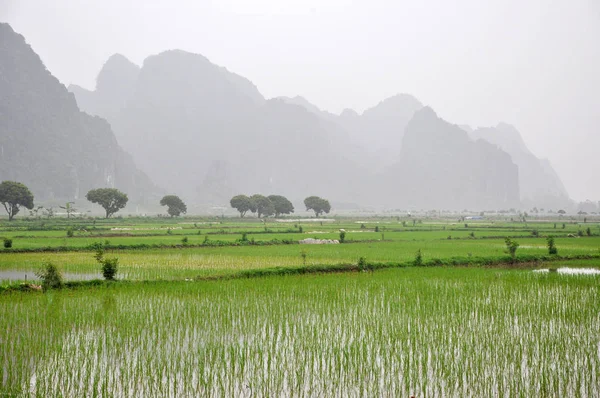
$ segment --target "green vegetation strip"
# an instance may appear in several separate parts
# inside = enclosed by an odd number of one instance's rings
[[[237,279],[260,278],[274,276],[339,273],[348,272],[372,272],[378,270],[394,268],[421,267],[487,267],[534,268],[543,263],[548,264],[556,262],[569,262],[577,260],[597,260],[600,264],[600,255],[579,255],[561,256],[557,255],[541,256],[526,255],[513,259],[509,256],[500,258],[464,258],[432,259],[416,265],[417,260],[402,262],[370,263],[363,258],[359,259],[358,264],[320,264],[304,266],[272,267],[245,270],[224,274],[219,274],[204,276],[197,276],[192,279],[198,281],[215,281]],[[66,281],[62,287],[69,289],[91,287],[107,284],[117,283],[116,281],[105,281],[98,279],[82,281]],[[35,284],[27,283],[22,283],[5,286],[0,285],[0,293],[23,292],[33,292],[40,291]],[[119,280],[118,283],[144,283],[165,282],[161,280]],[[193,280],[186,278],[187,282]]]

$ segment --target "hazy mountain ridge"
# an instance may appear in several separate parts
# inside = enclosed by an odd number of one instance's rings
[[[563,184],[548,160],[537,158],[529,149],[524,142],[520,133],[515,127],[506,123],[500,123],[495,127],[485,128],[481,127],[468,133],[474,139],[483,139],[499,147],[510,154],[514,162],[519,168],[519,175],[521,200],[525,206],[555,209],[570,206],[570,200],[567,192]]]
[[[407,206],[462,209],[467,208],[486,209],[519,207],[519,170],[507,153],[486,141],[474,141],[460,128],[443,121],[413,96],[401,94],[389,98],[360,114],[348,109],[338,116],[320,109],[302,97],[280,97],[267,101],[250,81],[210,62],[206,57],[179,50],[171,50],[147,58],[137,76],[131,96],[117,113],[107,114],[120,143],[133,154],[137,163],[162,186],[189,199],[225,204],[230,196],[240,192],[281,193],[296,200],[315,192],[339,200],[351,200],[370,205]],[[412,175],[418,175],[427,183],[420,184]],[[82,107],[87,107],[88,96],[82,99]],[[378,193],[389,192],[390,198],[383,197]]]
[[[75,94],[80,109],[92,115],[100,116],[110,121],[124,108],[133,95],[140,68],[121,54],[114,54],[105,63],[97,76],[96,87],[93,92],[77,85],[69,85],[68,90]]]
[[[474,141],[462,129],[439,118],[431,108],[425,107],[417,112],[406,127],[399,161],[386,176],[386,180],[395,181],[390,186],[390,195],[398,197],[398,201],[408,208],[423,209],[506,209],[519,206],[518,168],[512,161],[509,155],[497,147],[482,140]]]
[[[109,124],[101,118],[91,116],[80,111],[74,97],[44,66],[40,58],[25,41],[24,37],[14,32],[8,24],[0,23],[0,180],[15,180],[25,183],[32,191],[38,200],[51,199],[73,199],[84,196],[89,189],[107,186],[114,186],[127,192],[134,202],[152,194],[155,188],[147,176],[136,169],[129,155],[121,150]]]
[[[423,104],[414,97],[408,94],[398,94],[383,100],[375,106],[365,110],[359,117],[340,117],[340,123],[348,130],[355,141],[368,150],[378,154],[390,163],[396,159],[400,152],[402,144],[405,128],[416,112],[422,108]],[[345,116],[352,115],[346,112]]]
[[[250,81],[210,62],[204,56],[177,50],[172,50],[148,57],[141,68],[131,97],[116,115],[108,115],[120,143],[133,153],[137,163],[162,186],[189,199],[221,204],[226,203],[231,195],[241,192],[276,192],[300,199],[313,190],[335,194],[341,188],[328,182],[334,179],[340,183],[345,180],[343,176],[334,177],[337,167],[352,170],[352,164],[345,159],[352,150],[335,151],[334,146],[342,148],[348,140],[342,128],[309,112],[303,107],[286,103],[281,99],[266,100]],[[89,109],[99,109],[92,104]],[[353,176],[361,172],[354,170]]]

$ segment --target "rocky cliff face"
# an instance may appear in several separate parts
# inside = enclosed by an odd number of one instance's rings
[[[71,200],[84,196],[89,189],[107,186],[116,187],[128,193],[132,202],[148,196],[156,189],[146,175],[137,170],[130,156],[120,148],[109,124],[99,117],[94,117],[80,111],[73,95],[53,76],[46,70],[41,60],[21,35],[15,33],[9,25],[0,23],[0,180],[14,180],[22,182],[30,188],[38,201],[51,198]]]
[[[426,107],[416,113],[406,127],[399,161],[386,176],[386,180],[393,181],[389,196],[395,198],[398,207],[405,207],[419,209],[475,209],[479,210],[494,209],[508,209],[519,205],[518,167],[513,163],[509,155],[495,146],[482,140],[472,141],[462,129],[439,118],[431,108]]]
[[[478,128],[469,134],[475,139],[481,139],[496,145],[508,153],[519,168],[519,180],[521,199],[525,207],[536,207],[549,209],[566,207],[570,206],[570,200],[565,188],[549,161],[537,158],[527,147],[518,131],[514,126],[501,122],[497,127],[487,128]]]

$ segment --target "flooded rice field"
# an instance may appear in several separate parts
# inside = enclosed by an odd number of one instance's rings
[[[511,397],[516,396],[600,396],[600,346],[599,277],[565,278],[552,273],[481,269],[416,268],[350,274],[262,278],[258,280],[133,284],[82,290],[0,296],[0,392],[21,396],[411,396]]]

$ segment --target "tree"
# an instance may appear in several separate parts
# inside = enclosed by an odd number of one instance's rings
[[[240,217],[243,218],[247,211],[251,210],[253,206],[252,205],[251,200],[248,196],[244,195],[238,195],[233,197],[230,201],[230,203],[231,207],[236,209],[236,210],[240,212]]]
[[[0,185],[0,203],[2,203],[9,216],[9,221],[12,221],[14,217],[19,211],[21,206],[22,206],[30,210],[34,208],[34,196],[24,184],[12,181],[3,181]]]
[[[91,202],[98,204],[104,208],[106,212],[106,218],[108,218],[115,213],[126,206],[128,199],[126,194],[114,188],[101,188],[90,190],[86,195],[86,199]]]
[[[65,210],[67,214],[67,217],[70,218],[71,214],[72,214],[77,211],[72,205],[75,203],[73,202],[67,202],[65,206],[58,206],[61,208]]]
[[[331,207],[329,201],[325,199],[315,196],[310,196],[305,199],[304,202],[307,211],[312,210],[315,212],[316,217],[323,213],[330,213]]]
[[[178,196],[174,195],[165,195],[160,201],[160,206],[168,206],[167,212],[171,217],[178,216],[187,212],[187,208],[185,204]]]
[[[290,214],[294,212],[294,207],[288,199],[283,196],[277,195],[271,195],[267,197],[272,203],[274,207],[275,212],[275,216],[278,217],[282,214]]]
[[[251,211],[257,213],[257,217],[261,219],[261,215],[267,217],[275,214],[275,208],[272,202],[268,198],[260,194],[256,194],[250,197],[251,205]]]

